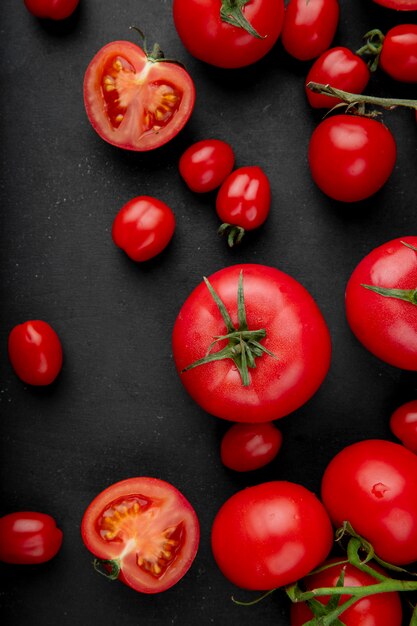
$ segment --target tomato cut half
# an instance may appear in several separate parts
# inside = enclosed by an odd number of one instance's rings
[[[372,0],[376,3],[385,7],[401,11],[412,11],[417,10],[417,0]]]
[[[199,542],[199,522],[194,509],[184,496],[172,485],[162,480],[148,477],[136,477],[121,481],[110,486],[98,495],[87,508],[81,524],[81,534],[86,547],[101,561],[104,569],[112,572],[111,578],[117,578],[137,591],[144,593],[157,593],[168,589],[180,580],[188,570],[196,555]]]
[[[195,90],[193,82],[187,71],[177,63],[148,55],[139,46],[127,41],[116,41],[106,45],[94,56],[87,69],[84,81],[84,101],[87,114],[92,125],[101,138],[113,145],[129,150],[146,151],[154,149],[166,143],[179,133],[188,120],[193,110],[195,99]]]

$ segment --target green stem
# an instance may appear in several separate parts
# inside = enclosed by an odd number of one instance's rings
[[[399,299],[410,303],[417,306],[417,289],[411,289],[407,290],[403,289],[386,288],[370,285],[365,284],[361,284],[361,286],[382,296],[390,298]]]
[[[372,72],[376,71],[379,63],[380,54],[381,54],[385,37],[383,33],[378,29],[373,29],[365,34],[363,38],[367,42],[360,49],[356,51],[356,55],[369,57],[368,66],[369,70]]]
[[[381,593],[387,593],[395,591],[402,592],[409,592],[417,590],[417,581],[399,580],[388,578],[386,580],[378,582],[374,584],[361,587],[355,586],[347,586],[343,587],[343,595],[353,596],[356,600],[362,598]],[[338,587],[323,587],[309,591],[301,592],[297,595],[297,602],[303,602],[321,596],[327,596],[340,595],[341,589]]]
[[[264,37],[259,34],[248,21],[244,15],[243,10],[244,6],[251,0],[222,0],[220,11],[221,20],[233,26],[243,29],[256,38],[263,39]]]
[[[417,110],[417,100],[389,98],[381,98],[377,97],[351,93],[335,88],[328,84],[323,84],[310,81],[307,85],[308,88],[315,93],[330,96],[341,100],[348,105],[353,106],[369,104],[380,107],[384,109],[391,110],[397,107],[405,107]]]
[[[245,229],[239,226],[227,223],[223,223],[218,230],[218,234],[222,236],[227,235],[227,241],[230,248],[240,243],[245,233]]]

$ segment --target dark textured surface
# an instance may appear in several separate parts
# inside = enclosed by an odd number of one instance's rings
[[[343,206],[324,197],[310,179],[306,156],[309,137],[322,114],[310,111],[303,92],[303,80],[309,65],[290,60],[279,45],[255,66],[236,71],[224,71],[203,65],[186,54],[172,24],[171,2],[155,0],[113,2],[82,0],[78,12],[66,24],[50,24],[34,19],[19,0],[2,0],[0,7],[1,89],[1,313],[1,514],[25,508],[53,514],[64,533],[64,546],[55,560],[38,567],[1,566],[2,583],[0,599],[7,624],[32,626],[112,624],[159,626],[173,624],[289,624],[288,605],[281,591],[254,607],[242,608],[229,601],[232,593],[248,600],[252,595],[238,591],[224,579],[212,560],[209,538],[212,519],[225,499],[242,487],[273,479],[295,480],[318,493],[322,471],[332,456],[343,446],[366,437],[391,438],[387,420],[396,406],[417,396],[417,375],[403,372],[378,361],[356,342],[345,321],[343,295],[348,277],[359,260],[375,246],[397,236],[416,234],[417,127],[411,111],[394,111],[383,116],[398,141],[398,160],[394,173],[384,189],[367,202]],[[279,457],[265,469],[239,476],[221,467],[218,444],[227,424],[203,413],[186,394],[177,377],[171,355],[170,335],[179,308],[199,279],[228,264],[254,262],[276,266],[300,280],[318,301],[331,330],[334,351],[331,369],[321,389],[307,405],[279,422],[285,441]],[[111,584],[92,571],[91,557],[80,540],[79,525],[85,508],[97,493],[113,482],[135,475],[157,476],[175,484],[193,504],[201,520],[201,547],[192,569],[176,587],[159,596],[142,596],[120,584]],[[125,153],[103,142],[93,131],[85,115],[82,97],[83,72],[99,47],[115,39],[136,39],[129,25],[137,24],[170,55],[184,61],[196,83],[196,108],[185,130],[167,146],[148,154]],[[211,136],[229,141],[236,151],[236,165],[260,165],[270,177],[274,202],[268,222],[233,251],[218,236],[213,194],[199,197],[188,190],[179,177],[177,163],[182,152],[191,142]],[[112,245],[110,231],[115,212],[128,200],[138,194],[156,195],[172,207],[177,219],[177,231],[167,251],[146,265],[136,265]],[[13,325],[32,317],[49,321],[62,339],[66,359],[59,380],[47,390],[30,389],[14,376],[7,359],[7,336]],[[415,21],[415,14],[398,15],[364,0],[341,1],[341,20],[335,43],[358,49],[362,35],[372,27],[386,28],[402,21]],[[367,93],[416,97],[416,87],[399,85],[379,74],[373,77]]]

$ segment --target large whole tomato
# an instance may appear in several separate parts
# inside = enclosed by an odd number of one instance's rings
[[[68,18],[75,10],[80,0],[24,0],[25,5],[31,14],[32,13],[35,17],[42,18],[46,18],[54,20],[62,20]]]
[[[240,587],[253,590],[268,590],[286,585],[299,579],[307,574],[326,558],[331,548],[333,535],[331,524],[324,507],[314,494],[301,485],[284,481],[273,481],[245,489],[235,494],[225,502],[218,512],[213,523],[211,540],[214,557],[221,571],[231,582]]]
[[[334,524],[339,527],[346,521],[350,523],[356,532],[371,543],[377,555],[384,561],[398,565],[410,564],[417,559],[417,457],[402,445],[382,440],[364,440],[346,447],[331,460],[324,473],[322,483],[322,500]]]
[[[348,322],[354,334],[370,352],[391,365],[408,370],[417,371],[417,300],[416,296],[417,278],[417,237],[404,237],[389,241],[371,251],[357,266],[349,279],[346,290],[346,313]]]
[[[299,282],[275,268],[253,264],[245,264],[225,268],[217,272],[193,291],[180,310],[173,331],[173,356],[183,384],[195,401],[206,411],[216,416],[238,422],[265,422],[279,418],[297,409],[312,396],[321,384],[329,368],[331,348],[329,332],[321,312],[312,297]]]
[[[8,514],[0,518],[0,561],[15,564],[39,564],[50,560],[57,554],[62,544],[63,534],[52,517],[43,513],[23,511]]]
[[[177,63],[164,61],[157,45],[148,56],[139,46],[127,41],[115,41],[104,46],[94,57],[87,68],[84,80],[84,103],[89,120],[100,137],[111,144],[125,149],[137,151],[146,151],[154,149],[168,142],[181,130],[188,120],[194,107],[195,91],[193,82],[187,71]]]
[[[292,56],[299,60],[304,61],[314,59],[328,49],[335,35],[339,18],[339,7],[338,0],[291,0],[287,3],[282,33],[282,44],[286,51]]]
[[[387,181],[394,168],[396,160],[396,144],[391,132],[380,122],[364,116],[342,114],[327,118],[318,125],[310,140],[308,156],[311,173],[314,181],[323,192],[335,200],[346,202],[355,202],[369,197],[378,191]]]
[[[249,65],[259,60],[273,47],[280,34],[284,15],[284,0],[173,0],[173,12],[175,27],[184,45],[193,56],[212,65],[225,68],[236,68]]]
[[[172,485],[162,480],[148,477],[137,477],[123,480],[110,486],[98,495],[89,505],[83,517],[81,528],[82,538],[87,548],[98,558],[97,568],[101,562],[102,572],[113,579],[118,579],[139,592],[152,594],[163,591],[171,587],[183,577],[190,567],[196,555],[199,542],[199,524],[195,511],[183,495]]]

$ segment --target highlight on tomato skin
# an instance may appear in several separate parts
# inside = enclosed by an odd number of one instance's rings
[[[180,174],[187,185],[191,190],[197,193],[205,193],[213,190],[220,186],[233,169],[235,159],[233,150],[227,142],[216,139],[205,139],[197,142],[188,147],[182,155],[179,162],[179,168]]]
[[[191,566],[197,553],[200,535],[198,518],[192,506],[179,490],[165,480],[149,477],[136,477],[123,480],[110,486],[96,496],[85,511],[81,525],[81,534],[85,545],[96,557],[96,569],[113,580],[117,579],[141,593],[152,594],[164,591],[176,584],[185,574]]]

